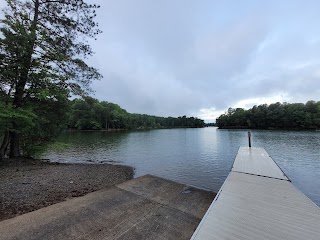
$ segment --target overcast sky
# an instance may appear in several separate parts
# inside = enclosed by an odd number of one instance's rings
[[[92,85],[97,99],[116,103],[130,112],[143,113],[164,116],[192,115],[204,119],[208,122],[212,121],[229,107],[240,107],[249,108],[256,104],[278,102],[305,102],[311,99],[320,101],[320,1],[304,0],[297,1],[293,0],[240,1],[190,0],[97,0],[91,2],[100,4],[97,20],[103,33],[91,44],[96,53],[89,63],[99,69],[104,78]]]

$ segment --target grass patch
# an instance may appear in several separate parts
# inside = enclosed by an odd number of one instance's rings
[[[55,142],[50,144],[49,145],[47,149],[50,150],[57,151],[61,151],[66,149],[70,147],[70,144],[59,142]]]

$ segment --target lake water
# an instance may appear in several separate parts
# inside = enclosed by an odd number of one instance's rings
[[[229,172],[239,147],[247,145],[247,130],[219,130],[213,127],[199,129],[163,129],[143,131],[131,131],[111,133],[103,132],[72,132],[63,134],[57,141],[69,144],[62,150],[50,150],[43,157],[55,161],[71,163],[77,162],[98,163],[115,163],[134,166],[136,177],[147,174],[152,174],[200,188],[211,190],[217,192],[223,183]],[[320,132],[305,132],[252,130],[252,147],[264,147],[272,157],[296,186],[320,207]]]

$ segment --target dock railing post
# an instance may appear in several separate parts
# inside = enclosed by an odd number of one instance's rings
[[[249,148],[251,148],[251,133],[252,132],[248,131],[248,138],[249,144]]]

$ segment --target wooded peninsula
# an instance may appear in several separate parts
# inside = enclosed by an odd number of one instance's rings
[[[320,101],[317,102],[310,99],[306,104],[300,103],[274,103],[269,105],[265,104],[254,106],[247,110],[240,108],[229,108],[227,112],[216,119],[216,125],[221,129],[225,128],[236,129],[242,129],[246,128],[253,129],[276,129],[299,130],[311,130],[320,129]]]
[[[114,129],[139,129],[162,128],[168,128],[189,127],[193,128],[204,127],[205,125],[203,120],[193,117],[188,117],[184,116],[178,117],[161,117],[144,114],[129,113],[118,105],[110,102],[103,101],[99,102],[98,100],[91,97],[85,97],[82,99],[75,99],[70,102],[66,121],[67,127],[72,129],[89,130]]]
[[[30,106],[20,112],[8,106],[8,102],[0,101],[0,128],[3,142],[5,140],[3,137],[6,129],[12,128],[12,119],[21,134],[21,140],[23,144],[24,153],[30,155],[39,150],[45,145],[50,142],[64,130],[68,129],[85,130],[121,130],[144,129],[167,128],[199,128],[205,126],[204,120],[193,117],[188,117],[184,116],[178,117],[162,117],[143,114],[129,113],[117,104],[105,101],[101,101],[88,96],[71,100],[66,99],[58,101],[50,100],[41,101],[34,99],[30,99]]]

